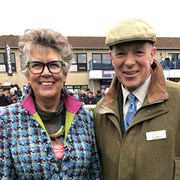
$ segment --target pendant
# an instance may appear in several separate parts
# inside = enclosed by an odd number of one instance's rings
[[[54,135],[55,137],[56,142],[53,146],[54,153],[56,158],[58,159],[62,159],[64,150],[64,145],[60,144],[57,142],[57,138],[56,135]]]

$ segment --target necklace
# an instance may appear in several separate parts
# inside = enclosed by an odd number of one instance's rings
[[[63,135],[63,134],[65,130],[64,125],[61,125],[61,127],[58,131],[58,132],[54,134],[52,134],[48,135],[52,138],[54,138],[56,135],[56,138],[62,135]]]
[[[55,138],[55,142],[56,142],[53,146],[54,153],[56,158],[58,159],[62,159],[64,150],[64,145],[58,143],[57,138],[57,137],[61,136],[64,132],[65,130],[64,129],[64,125],[62,125],[58,132],[54,134],[52,134],[48,135],[52,138]]]

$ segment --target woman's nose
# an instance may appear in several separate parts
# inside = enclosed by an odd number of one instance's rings
[[[47,65],[45,65],[43,70],[42,75],[51,75],[51,73],[48,68]]]

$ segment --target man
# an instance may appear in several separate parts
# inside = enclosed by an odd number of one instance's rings
[[[102,97],[101,90],[97,90],[97,92],[95,96],[95,98],[96,104]]]
[[[84,102],[87,97],[87,96],[84,89],[81,89],[80,91],[79,100],[82,102]]]
[[[5,88],[4,88],[2,83],[0,81],[0,90],[1,88],[4,92],[5,90]]]
[[[101,94],[103,98],[105,95],[105,89],[101,89]]]
[[[163,71],[160,64],[154,59],[156,51],[154,44],[156,40],[156,35],[154,29],[144,22],[140,20],[132,19],[128,19],[120,22],[110,30],[106,38],[106,43],[110,49],[109,53],[115,70],[115,75],[108,91],[104,98],[97,104],[95,111],[95,129],[98,147],[101,158],[103,172],[102,172],[104,180],[165,180],[180,179],[180,128],[180,84],[168,81],[164,79]]]
[[[8,101],[6,96],[4,95],[3,90],[4,89],[0,89],[0,106],[7,106],[8,105]]]
[[[16,93],[13,87],[12,89],[11,87],[10,91],[10,95],[8,97],[8,101],[10,105],[11,103],[12,105],[13,101],[12,97],[15,96],[18,101],[19,99],[18,95],[16,95]]]
[[[93,97],[93,92],[91,91],[89,91],[87,96],[84,102],[86,104],[96,104],[96,100],[94,96]]]
[[[76,88],[73,93],[73,97],[77,99],[78,101],[79,99],[78,90]]]

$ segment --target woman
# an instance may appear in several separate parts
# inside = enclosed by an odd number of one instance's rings
[[[26,31],[24,35],[20,38],[19,45],[21,65],[22,72],[24,73],[28,81],[28,85],[20,102],[11,105],[3,109],[0,114],[0,165],[1,169],[0,174],[0,179],[75,179],[100,179],[100,165],[96,147],[94,132],[94,126],[92,113],[88,110],[83,108],[82,103],[66,93],[63,87],[71,64],[72,56],[71,48],[66,38],[59,33],[48,29],[35,29]]]

